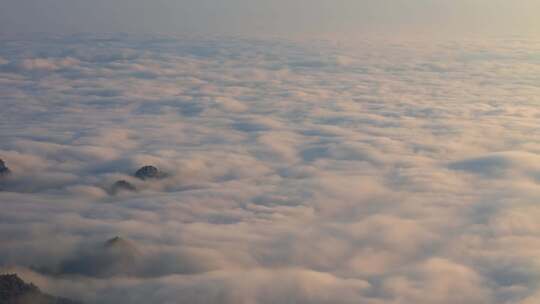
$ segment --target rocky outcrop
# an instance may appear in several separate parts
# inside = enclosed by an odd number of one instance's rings
[[[111,192],[114,196],[115,195],[122,192],[132,192],[137,190],[135,186],[127,181],[123,180],[118,180],[120,181],[115,182],[111,188]]]
[[[165,173],[160,171],[157,167],[151,165],[147,165],[140,168],[134,173],[134,177],[135,177],[143,181],[156,180],[161,179],[167,177]],[[112,185],[110,189],[110,194],[116,195],[122,192],[130,192],[137,191],[137,187],[131,183],[125,180],[119,180]]]
[[[135,172],[135,177],[136,177],[142,180],[155,179],[159,179],[165,177],[165,175],[161,172],[154,166],[148,165],[142,167]]]
[[[56,297],[41,292],[39,288],[33,284],[25,282],[15,274],[4,274],[0,276],[0,303],[5,304],[81,304],[81,303],[69,299]]]
[[[10,170],[2,159],[0,159],[0,177],[9,175],[11,172]]]

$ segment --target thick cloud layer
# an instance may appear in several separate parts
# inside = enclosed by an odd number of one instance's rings
[[[540,195],[540,56],[540,44],[529,41],[454,42],[438,45],[368,42],[356,48],[336,47],[329,43],[303,43],[230,39],[200,40],[165,37],[83,36],[3,40],[0,56],[0,156],[12,173],[0,177],[0,238],[2,270],[17,272],[50,293],[94,303],[397,303],[532,303],[538,298],[540,234],[538,199]],[[133,175],[143,165],[157,166],[165,178],[141,180]],[[122,179],[133,185],[137,191],[110,192],[112,185]]]

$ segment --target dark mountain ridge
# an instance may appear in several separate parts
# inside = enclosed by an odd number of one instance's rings
[[[82,304],[79,302],[68,299],[54,296],[41,292],[39,288],[33,284],[24,282],[17,274],[0,274],[0,304]]]

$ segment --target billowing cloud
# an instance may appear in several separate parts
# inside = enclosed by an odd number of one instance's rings
[[[538,200],[540,192],[539,86],[538,44],[520,40],[447,43],[433,46],[366,41],[361,48],[338,47],[329,43],[228,39],[193,39],[169,37],[83,36],[6,40],[0,52],[0,155],[11,173],[0,177],[0,265],[4,271],[14,271],[49,293],[95,303],[393,303],[532,303],[538,294],[540,234]],[[154,179],[138,179],[134,173],[144,165],[155,165],[164,175]],[[112,192],[113,183],[123,180],[134,187],[129,191]]]

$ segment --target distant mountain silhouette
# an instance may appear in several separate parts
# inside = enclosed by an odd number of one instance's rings
[[[60,265],[59,274],[77,274],[98,277],[107,277],[119,275],[128,275],[133,273],[136,269],[137,263],[140,259],[140,253],[135,244],[117,236],[108,240],[102,245],[87,251],[80,253],[64,262]]]
[[[15,274],[4,274],[0,276],[0,303],[3,304],[82,304],[79,302],[64,298],[56,297],[41,292],[39,288],[33,284],[25,282]]]
[[[131,255],[132,254],[136,254],[138,251],[134,243],[118,236],[116,236],[106,241],[103,246],[104,246],[105,250],[116,250],[121,251],[125,254]]]

